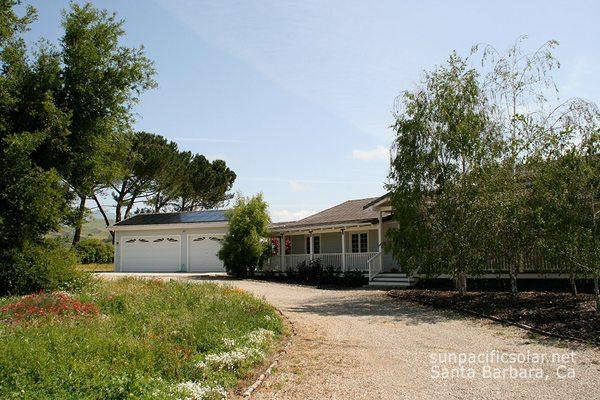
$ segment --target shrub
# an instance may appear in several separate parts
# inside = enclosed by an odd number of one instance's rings
[[[341,270],[331,265],[323,267],[319,275],[319,284],[334,284],[338,282],[341,274]]]
[[[352,270],[343,272],[343,278],[342,278],[344,286],[351,287],[355,287],[362,286],[367,283],[367,279],[363,277],[362,271],[358,270]]]
[[[317,259],[307,262],[304,261],[297,265],[297,269],[298,275],[298,279],[305,282],[317,282],[322,270],[322,265],[320,259]]]
[[[114,247],[113,245],[94,238],[87,239],[84,239],[80,241],[74,246],[75,250],[79,256],[81,263],[86,264],[91,264],[95,263],[99,264],[112,263],[114,255]]]
[[[253,275],[256,267],[261,267],[265,260],[265,256],[269,246],[265,241],[268,234],[269,215],[267,209],[267,203],[263,200],[262,193],[251,198],[238,197],[232,209],[226,213],[229,220],[229,230],[225,237],[221,248],[218,253],[218,257],[222,260],[228,273],[235,276],[242,277]]]
[[[77,255],[71,250],[55,240],[46,240],[36,244],[25,243],[22,248],[13,248],[0,251],[0,295],[28,294],[42,290],[50,291],[59,290],[70,290],[84,286],[88,281],[89,277],[73,268],[77,261]]]

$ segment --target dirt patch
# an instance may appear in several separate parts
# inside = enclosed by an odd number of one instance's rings
[[[519,300],[513,300],[509,293],[497,292],[471,292],[461,297],[457,292],[426,290],[395,290],[390,293],[398,299],[422,303],[438,308],[463,309],[517,323],[527,325],[540,330],[560,335],[573,337],[600,345],[600,313],[596,312],[595,295],[581,294],[576,297],[563,293],[531,292],[521,292]]]

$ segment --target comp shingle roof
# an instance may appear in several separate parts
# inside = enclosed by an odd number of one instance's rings
[[[115,226],[138,225],[174,224],[183,223],[196,223],[219,222],[227,221],[226,210],[208,210],[206,211],[180,212],[166,213],[148,213],[135,215],[125,220],[116,223]]]
[[[372,198],[350,200],[322,211],[297,221],[283,222],[275,223],[270,225],[271,230],[278,230],[284,228],[288,229],[316,227],[326,225],[331,225],[372,222],[373,223],[377,221],[378,217],[378,212],[363,208],[364,206],[379,198]]]

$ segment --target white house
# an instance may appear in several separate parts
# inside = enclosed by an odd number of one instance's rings
[[[216,256],[221,242],[228,229],[228,222],[224,210],[211,210],[191,212],[140,214],[119,222],[109,228],[115,235],[115,270],[121,272],[224,272],[223,262]]]
[[[400,268],[391,253],[385,251],[383,247],[387,231],[397,223],[393,219],[389,193],[380,197],[350,200],[300,220],[270,224],[270,229],[273,236],[278,238],[279,243],[289,243],[289,246],[279,246],[280,252],[271,258],[268,268],[281,271],[294,268],[301,262],[319,259],[324,266],[333,266],[343,271],[357,270],[369,275],[369,281],[371,285],[409,286],[415,283],[416,279],[401,273]]]
[[[394,224],[388,194],[378,198],[350,200],[300,220],[270,224],[270,230],[273,237],[279,238],[280,243],[290,243],[286,251],[272,257],[266,268],[283,271],[297,267],[300,262],[320,259],[324,266],[334,266],[343,271],[357,270],[369,275],[369,281],[373,284],[411,285],[415,280],[402,274],[392,255],[383,249],[385,234]],[[140,214],[119,222],[109,229],[115,233],[115,270],[121,272],[224,272],[224,266],[217,254],[224,236],[229,228],[224,209],[207,211],[171,213]]]

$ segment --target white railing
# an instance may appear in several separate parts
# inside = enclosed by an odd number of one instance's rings
[[[374,277],[378,274],[382,272],[382,254],[383,253],[379,252],[372,257],[367,261],[369,274],[369,281],[373,280]]]
[[[354,270],[359,270],[366,273],[369,269],[367,261],[378,254],[377,252],[367,252],[365,253],[348,253],[344,254],[340,253],[330,253],[314,254],[313,257],[315,260],[320,259],[323,266],[332,266],[341,270],[344,270],[344,255],[345,257],[345,270],[349,271]],[[310,254],[292,254],[290,255],[285,255],[284,258],[285,265],[282,269],[281,260],[281,255],[275,255],[271,257],[268,265],[271,270],[276,270],[283,271],[296,268],[301,262],[310,262]]]

